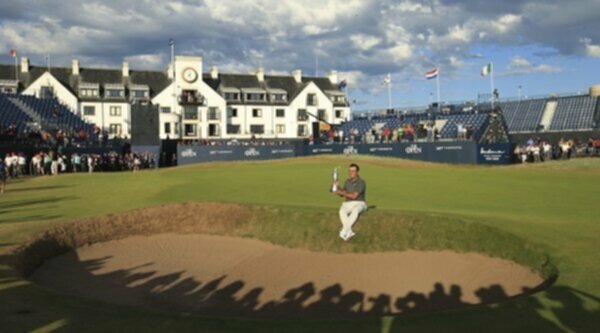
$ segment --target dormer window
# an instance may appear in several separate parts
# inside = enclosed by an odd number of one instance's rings
[[[285,94],[281,94],[279,93],[277,94],[271,94],[271,101],[274,102],[286,102],[287,100],[287,98]]]
[[[228,101],[239,101],[239,93],[235,92],[225,92],[224,94],[224,98]]]
[[[85,97],[98,97],[99,93],[98,94],[98,89],[84,88],[82,89],[80,89],[80,96]]]
[[[128,86],[129,90],[129,95],[130,99],[134,100],[135,99],[140,99],[145,100],[143,99],[148,99],[150,95],[149,88],[147,85],[137,85],[133,84],[135,85],[130,85]]]
[[[79,93],[80,97],[87,98],[98,98],[99,96],[99,86],[98,84],[90,83],[81,83],[79,87]]]
[[[262,102],[266,101],[266,91],[262,89],[256,88],[242,88],[243,97],[246,102]]]
[[[246,100],[249,101],[264,101],[265,99],[265,94],[261,93],[250,93],[246,94]]]
[[[124,86],[120,84],[108,84],[104,85],[104,97],[107,98],[123,98],[124,96]]]
[[[146,90],[132,90],[131,92],[131,96],[135,98],[147,98],[148,96],[148,91]]]

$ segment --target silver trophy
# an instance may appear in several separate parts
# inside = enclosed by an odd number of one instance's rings
[[[338,189],[339,170],[339,167],[335,167],[333,173],[333,181],[330,192],[336,192]]]

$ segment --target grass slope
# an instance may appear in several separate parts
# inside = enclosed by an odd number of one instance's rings
[[[65,296],[28,283],[15,277],[6,265],[7,255],[2,256],[0,271],[0,326],[10,331],[51,330],[78,331],[155,331],[258,332],[274,330],[295,332],[464,331],[592,331],[600,325],[600,283],[600,263],[597,258],[600,208],[596,201],[600,188],[600,160],[583,160],[549,164],[542,167],[486,167],[435,165],[378,158],[356,157],[362,168],[362,175],[368,182],[367,202],[375,207],[361,222],[355,250],[388,249],[390,240],[380,236],[396,231],[391,223],[378,224],[376,217],[391,218],[395,215],[431,223],[477,225],[526,242],[551,256],[559,271],[559,278],[554,286],[541,293],[491,306],[455,311],[345,322],[257,322],[153,312]],[[334,213],[340,203],[327,192],[332,166],[347,165],[351,160],[343,157],[319,157],[256,163],[221,163],[131,174],[86,174],[34,179],[9,184],[9,191],[0,198],[0,251],[5,253],[11,246],[22,242],[35,233],[80,218],[119,212],[171,202],[213,201],[268,205],[285,212],[291,221],[299,221],[283,228],[265,227],[248,235],[293,246],[329,244],[337,235],[314,230],[337,230],[339,221],[321,218],[330,210]],[[534,265],[537,258],[523,258],[522,263]],[[480,248],[493,241],[482,237]],[[498,252],[502,244],[491,244],[492,251]],[[476,243],[478,236],[472,235],[466,239]],[[453,230],[458,239],[461,230]]]

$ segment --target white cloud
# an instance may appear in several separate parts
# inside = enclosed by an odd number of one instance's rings
[[[596,45],[592,44],[592,40],[589,38],[581,38],[580,41],[584,44],[585,50],[586,55],[593,57],[600,58],[600,45]]]
[[[515,56],[511,58],[511,62],[506,66],[506,71],[499,73],[499,76],[508,76],[523,75],[537,73],[546,74],[562,72],[564,68],[547,64],[533,64],[526,59],[520,56]]]

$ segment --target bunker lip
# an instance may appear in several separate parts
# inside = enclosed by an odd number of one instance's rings
[[[545,281],[530,268],[519,265],[509,260],[488,257],[477,253],[458,253],[450,251],[415,251],[368,253],[331,253],[287,248],[257,240],[217,235],[243,236],[248,223],[266,208],[224,203],[188,203],[166,205],[115,215],[92,218],[47,231],[19,248],[13,256],[15,269],[35,282],[71,294],[81,295],[114,303],[140,306],[169,311],[191,312],[208,315],[276,319],[331,319],[451,309],[479,304],[494,303],[543,289],[552,283],[552,278]]]
[[[210,315],[225,316],[291,319],[318,319],[384,315],[413,312],[452,309],[476,304],[498,302],[531,290],[543,283],[541,278],[529,269],[507,260],[487,257],[476,253],[457,253],[449,251],[412,251],[359,254],[336,254],[286,248],[255,240],[222,236],[161,234],[150,236],[138,236],[86,246],[49,260],[31,275],[31,281],[70,294],[88,297],[113,303]]]

